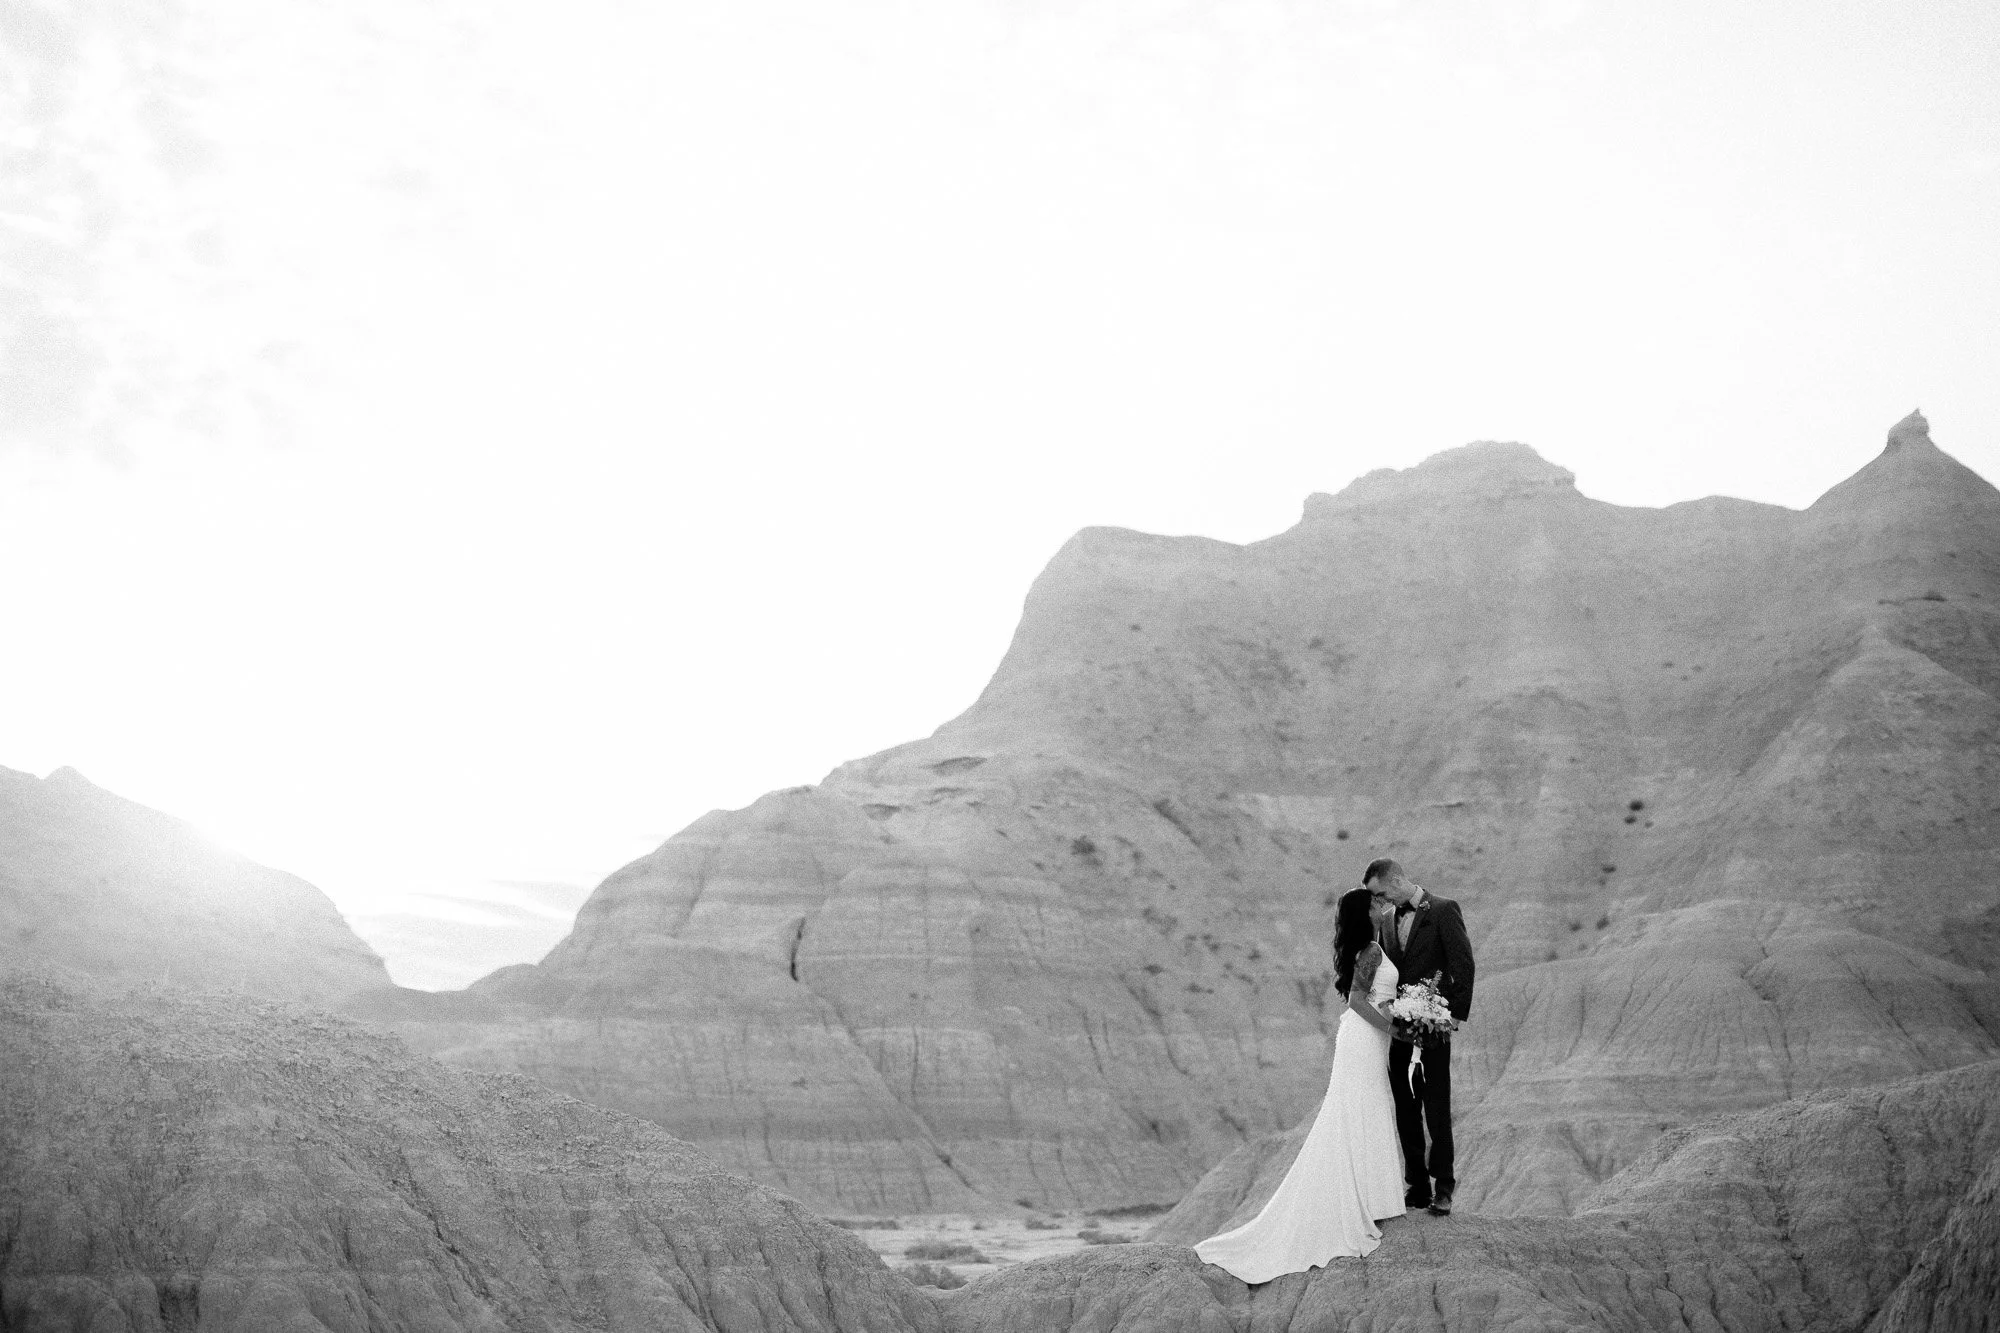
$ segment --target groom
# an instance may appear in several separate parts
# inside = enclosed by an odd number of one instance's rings
[[[1368,864],[1362,881],[1381,905],[1377,933],[1405,985],[1439,974],[1438,989],[1461,1024],[1469,1017],[1474,978],[1473,956],[1458,903],[1431,895],[1409,879],[1395,860],[1381,857]],[[1406,1207],[1425,1207],[1440,1217],[1451,1212],[1455,1183],[1450,1098],[1450,1041],[1425,1048],[1414,1092],[1410,1080],[1411,1043],[1392,1038],[1389,1056],[1389,1070],[1407,1184]],[[1425,1149],[1425,1128],[1429,1130],[1428,1160]]]

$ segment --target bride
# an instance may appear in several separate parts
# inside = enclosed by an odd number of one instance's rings
[[[1322,1265],[1334,1257],[1368,1255],[1381,1241],[1380,1220],[1400,1216],[1404,1212],[1403,1173],[1387,1071],[1391,1024],[1383,1009],[1396,992],[1398,972],[1375,939],[1371,892],[1365,888],[1349,891],[1339,900],[1334,939],[1337,984],[1347,1003],[1337,1029],[1330,1082],[1314,1123],[1281,1184],[1253,1220],[1197,1244],[1196,1253],[1250,1285]]]

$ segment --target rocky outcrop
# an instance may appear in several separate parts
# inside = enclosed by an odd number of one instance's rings
[[[1456,1043],[1452,1064],[1463,1207],[1495,1213],[1568,1213],[1616,1170],[1637,1159],[1663,1128],[1694,1116],[1763,1106],[1813,1092],[1873,1084],[1993,1058],[2000,1050],[2000,986],[1990,977],[1854,930],[1823,910],[1726,900],[1641,916],[1611,928],[1590,955],[1511,970],[1484,983],[1479,1030],[1505,1033],[1505,1043],[1469,1038]],[[1310,1126],[1310,1115],[1287,1132],[1260,1136],[1225,1158],[1153,1229],[1152,1238],[1191,1244],[1255,1213],[1278,1185]]]
[[[2000,1063],[1990,1062],[1868,1090],[1801,1098],[1760,1112],[1713,1119],[1670,1132],[1572,1219],[1412,1216],[1387,1223],[1376,1253],[1249,1288],[1181,1246],[1152,1243],[1089,1252],[1006,1269],[945,1297],[946,1327],[954,1333],[1024,1329],[1148,1333],[1326,1333],[1388,1326],[1467,1333],[1490,1329],[1760,1330],[1989,1327],[1993,1305],[1972,1303],[1992,1291],[1992,1249],[1978,1247],[1999,1219],[1991,1186],[2000,1153]]]
[[[266,868],[218,846],[191,826],[97,787],[66,767],[43,778],[0,768],[0,965],[66,967],[94,977],[160,982],[323,1004],[391,986],[384,964],[353,932],[323,892],[293,875]]]
[[[1919,1333],[1982,1333],[1993,1328],[2000,1305],[2000,1158],[1990,1161],[1948,1217],[1946,1223],[1918,1255],[1907,1276],[1870,1326],[1874,1333]]]
[[[939,1326],[932,1303],[851,1237],[787,1199],[726,1172],[654,1126],[552,1093],[526,1078],[466,1074],[413,1055],[400,1042],[327,1015],[279,1003],[151,989],[118,996],[16,977],[0,984],[0,1326],[8,1329],[265,1330],[710,1330],[919,1331]]]
[[[1879,458],[1805,512],[1720,499],[1639,511],[1593,501],[1524,445],[1479,444],[1312,499],[1298,527],[1252,546],[1096,529],[1077,535],[1036,582],[1008,655],[976,705],[929,738],[842,766],[821,783],[708,817],[598,888],[569,939],[537,967],[504,970],[457,997],[402,997],[367,1011],[446,1060],[518,1072],[659,1121],[741,1170],[831,1208],[1170,1203],[1233,1150],[1309,1115],[1326,1078],[1331,902],[1373,855],[1392,854],[1464,907],[1482,967],[1473,1020],[1459,1041],[1468,1160],[1461,1196],[1493,1211],[1562,1214],[1672,1124],[1809,1090],[1948,1067],[1995,1051],[1988,980],[2000,954],[2000,493],[1940,452],[1914,417]]]

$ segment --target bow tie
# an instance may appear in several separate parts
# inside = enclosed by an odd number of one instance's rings
[[[1396,907],[1395,912],[1396,917],[1400,919],[1404,915],[1413,913],[1417,910],[1414,904],[1403,904]]]

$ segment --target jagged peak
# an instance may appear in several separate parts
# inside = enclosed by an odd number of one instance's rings
[[[1915,409],[1891,428],[1888,434],[1884,452],[1891,453],[1912,446],[1936,447],[1930,438],[1928,421],[1919,409]]]
[[[1823,494],[1809,510],[1822,515],[1881,510],[1916,503],[1969,504],[1982,509],[2000,503],[2000,493],[1986,480],[1947,453],[1931,439],[1928,420],[1916,409],[1890,428],[1883,450],[1861,469]]]
[[[1403,499],[1432,500],[1500,498],[1574,492],[1575,474],[1542,458],[1529,444],[1507,441],[1478,441],[1430,456],[1409,469],[1376,469],[1355,480],[1337,494],[1314,493],[1306,501],[1306,517],[1311,518],[1319,510]]]

